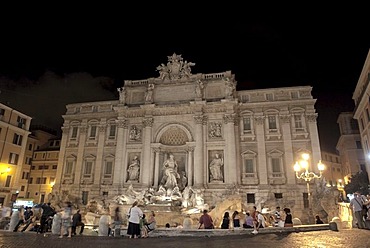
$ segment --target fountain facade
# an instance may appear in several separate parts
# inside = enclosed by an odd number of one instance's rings
[[[160,77],[141,80],[125,80],[124,85],[118,89],[119,100],[68,104],[64,120],[56,180],[51,197],[56,202],[68,199],[76,203],[76,207],[86,208],[94,202],[106,209],[120,206],[122,215],[136,198],[140,200],[145,211],[154,210],[158,212],[157,219],[163,218],[164,222],[182,217],[187,214],[198,215],[206,207],[211,213],[219,206],[225,206],[214,214],[222,216],[222,211],[245,210],[255,205],[261,210],[268,203],[273,210],[278,205],[295,209],[304,209],[305,185],[296,181],[292,163],[303,152],[311,154],[312,164],[316,164],[321,158],[314,105],[316,100],[311,95],[312,88],[307,86],[256,90],[236,91],[237,81],[231,71],[209,74],[192,74],[191,69],[195,64],[184,60],[181,55],[168,56],[168,62],[157,67]],[[227,200],[237,194],[238,199]],[[88,211],[94,215],[100,212]]]

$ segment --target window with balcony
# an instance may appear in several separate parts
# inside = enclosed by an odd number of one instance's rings
[[[10,164],[17,165],[18,163],[19,155],[14,153],[10,153],[8,163]]]
[[[243,132],[246,133],[251,133],[252,131],[251,117],[247,116],[249,117],[243,117]]]
[[[23,136],[15,133],[13,137],[13,144],[19,145],[20,147],[22,144],[22,142]]]

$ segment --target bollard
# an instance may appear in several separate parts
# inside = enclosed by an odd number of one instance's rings
[[[329,225],[329,229],[332,231],[338,231],[337,223],[335,222],[330,222]]]

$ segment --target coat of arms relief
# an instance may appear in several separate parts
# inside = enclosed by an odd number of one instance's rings
[[[181,55],[178,55],[174,53],[172,56],[166,56],[168,57],[168,61],[167,65],[163,64],[159,65],[156,69],[160,74],[159,78],[163,80],[167,79],[168,80],[175,80],[183,78],[188,78],[192,75],[191,72],[191,66],[195,66],[195,63],[184,61]]]

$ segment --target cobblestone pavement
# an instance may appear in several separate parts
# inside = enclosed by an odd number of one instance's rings
[[[30,233],[25,233],[4,231],[0,231],[0,248],[21,248],[25,247],[42,248],[57,248],[61,247],[66,248],[80,247],[84,248],[95,247],[93,248],[106,247],[112,248],[119,247],[132,247],[139,248],[144,247],[148,248],[179,247],[204,248],[227,247],[247,247],[278,248],[282,247],[293,248],[299,248],[314,247],[321,248],[326,247],[365,248],[370,247],[370,230],[350,229],[352,230],[342,230],[337,232],[328,230],[326,231],[319,231],[292,233],[287,233],[259,234],[255,235],[249,234],[241,235],[209,237],[164,237],[141,239],[130,239],[126,237],[109,237],[87,236],[75,236],[71,238],[64,237],[61,239],[56,235],[49,234],[46,238],[42,234]]]

